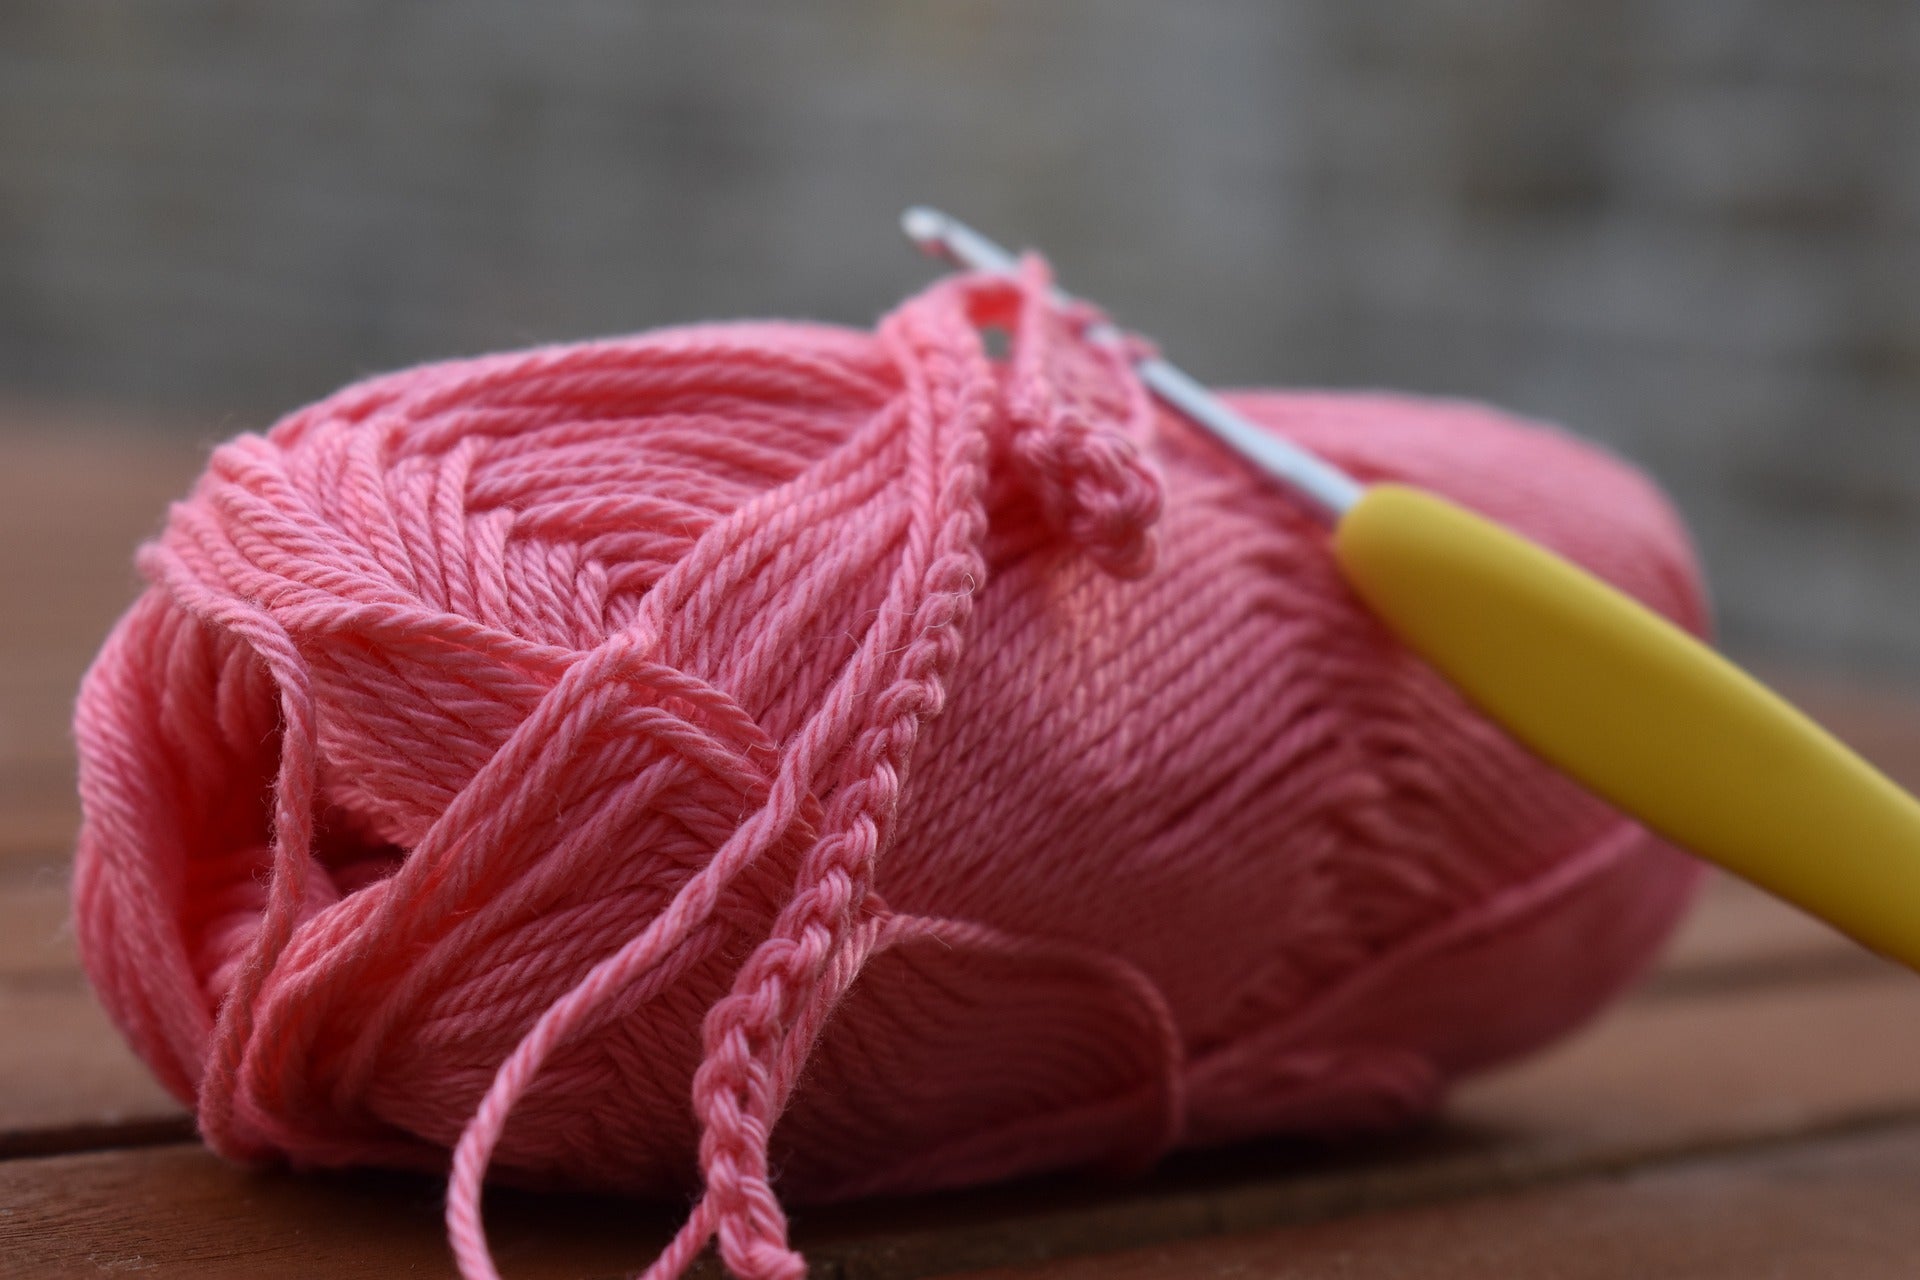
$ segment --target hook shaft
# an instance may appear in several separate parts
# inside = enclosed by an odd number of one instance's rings
[[[1333,523],[1358,501],[1365,488],[1351,476],[1312,453],[1259,428],[1178,367],[1158,356],[1136,361],[1136,372],[1159,399],[1204,429],[1267,476],[1307,502],[1321,518]],[[926,253],[967,269],[997,274],[1013,274],[1019,261],[1010,251],[951,216],[922,205],[905,210],[900,221],[905,235]],[[1102,325],[1087,334],[1094,341],[1117,341],[1120,334],[1110,326]],[[1068,302],[1069,296],[1056,290],[1056,297]]]

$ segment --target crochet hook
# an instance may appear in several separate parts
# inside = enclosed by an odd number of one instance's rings
[[[1788,702],[1694,637],[1624,593],[1544,547],[1429,491],[1398,483],[1364,484],[1319,457],[1257,427],[1175,366],[1155,356],[1136,365],[1143,382],[1161,399],[1306,504],[1330,527],[1333,555],[1354,591],[1384,623],[1493,720],[1547,761],[1674,843],[1796,904],[1880,953],[1920,970],[1920,803]],[[916,207],[902,215],[903,231],[923,250],[968,269],[1009,274],[1018,260],[1004,248],[942,212]],[[1089,337],[1111,341],[1118,333],[1104,326]]]

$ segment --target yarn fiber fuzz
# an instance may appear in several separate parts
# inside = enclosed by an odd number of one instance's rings
[[[478,1216],[481,1179],[699,1198],[651,1275],[678,1275],[709,1242],[741,1277],[797,1277],[779,1195],[804,1200],[923,1190],[1070,1166],[1142,1167],[1175,1146],[1399,1124],[1433,1109],[1448,1082],[1565,1033],[1633,977],[1679,915],[1693,865],[1511,743],[1393,640],[1342,585],[1320,529],[1234,458],[1149,401],[1121,352],[1083,342],[1033,260],[1020,278],[942,281],[867,332],[783,322],[704,326],[421,367],[361,383],[221,448],[138,562],[149,582],[87,674],[76,716],[84,813],[74,884],[77,930],[90,978],[119,1027],[220,1153],[238,1160],[450,1170],[449,1235],[467,1277],[494,1275]],[[1363,476],[1423,483],[1540,539],[1696,632],[1704,611],[1684,532],[1649,483],[1571,438],[1476,407],[1376,395],[1250,393],[1233,398],[1249,416]]]

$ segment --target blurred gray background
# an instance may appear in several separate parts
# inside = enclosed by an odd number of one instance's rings
[[[427,358],[700,318],[776,314],[866,323],[931,273],[898,243],[892,219],[906,201],[938,202],[1007,238],[1048,248],[1068,282],[1156,337],[1195,372],[1218,382],[1385,386],[1486,399],[1575,426],[1651,468],[1683,505],[1704,548],[1729,645],[1764,661],[1913,681],[1920,671],[1920,265],[1920,6],[1905,0],[1464,0],[1403,4],[1116,0],[892,3],[109,3],[10,0],[0,7],[0,398],[209,442],[369,372]]]

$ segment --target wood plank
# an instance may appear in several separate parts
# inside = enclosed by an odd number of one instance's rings
[[[336,1177],[246,1173],[190,1146],[0,1164],[0,1209],[7,1227],[0,1235],[0,1274],[56,1278],[136,1273],[220,1278],[324,1275],[335,1278],[454,1275],[439,1224],[441,1188],[433,1180],[392,1176]],[[510,1277],[615,1276],[646,1260],[672,1230],[665,1211],[576,1199],[506,1196],[493,1210],[498,1259]]]
[[[1290,1228],[974,1273],[967,1280],[1117,1280],[1337,1278],[1344,1280],[1478,1280],[1490,1276],[1552,1277],[1556,1280],[1615,1280],[1647,1276],[1684,1276],[1694,1280],[1750,1280],[1754,1277],[1814,1276],[1874,1280],[1910,1277],[1920,1252],[1920,1126],[1904,1125],[1879,1132],[1649,1169],[1619,1179],[1594,1179],[1502,1197],[1433,1205]]]
[[[8,658],[0,670],[0,770],[10,773],[18,767],[62,766],[61,789],[71,790],[73,747],[70,728],[76,694],[84,671],[107,632],[104,625],[96,631],[89,625],[86,635],[75,635],[64,642],[65,648],[50,652],[30,651]],[[14,585],[0,578],[0,590]]]
[[[164,1092],[123,1042],[76,973],[45,979],[12,977],[0,981],[0,1025],[8,1030],[0,1039],[0,1157],[177,1139],[192,1134],[192,1125],[179,1103]]]
[[[168,502],[186,492],[205,458],[205,447],[179,440],[48,421],[18,408],[0,410],[0,433],[7,435],[5,467],[0,467],[0,583],[11,599],[33,601],[32,608],[11,610],[0,630],[0,656],[13,663],[28,655],[59,661],[74,678],[139,584],[131,563],[135,545],[161,528]]]
[[[147,1132],[184,1123],[177,1108],[156,1089],[101,1014],[79,976],[66,899],[65,859],[0,861],[0,1008],[15,1033],[0,1042],[0,1151],[80,1150],[123,1141],[129,1131]],[[1899,1002],[1907,986],[1896,981],[1889,996],[1883,978],[1893,971],[1844,940],[1750,889],[1731,883],[1710,892],[1674,959],[1648,990],[1655,1000],[1680,1000],[1688,1006],[1737,989],[1801,984],[1805,989],[1783,995],[1781,1008],[1820,1003],[1824,1018],[1870,1020],[1882,1001]],[[1576,1040],[1570,1061],[1634,1061],[1631,1054],[1607,1046],[1665,1034],[1672,1018],[1656,1011],[1626,1011],[1601,1025],[1598,1042],[1586,1050]],[[1743,1025],[1771,1005],[1765,1001],[1712,1010],[1712,1017]],[[1827,992],[1822,984],[1868,981],[1870,992]],[[1562,1051],[1542,1060],[1542,1069],[1562,1060]],[[1683,1059],[1668,1064],[1684,1076],[1689,1064]]]
[[[0,466],[0,595],[27,604],[0,615],[0,867],[13,858],[41,859],[70,849],[77,818],[69,728],[72,699],[82,673],[112,623],[139,588],[130,558],[137,543],[159,527],[168,500],[185,492],[204,457],[205,448],[179,440],[122,433],[15,405],[0,407],[0,432],[7,435],[5,466]]]
[[[67,907],[67,861],[60,859],[0,861],[0,1025],[8,1029],[0,1041],[0,1157],[167,1140],[191,1134],[191,1122],[178,1103],[165,1093],[124,1043],[87,988],[79,968]]]
[[[1716,872],[1703,889],[1699,900],[1669,944],[1656,971],[1637,993],[1641,998],[1706,994],[1726,987],[1865,975],[1889,969],[1889,964],[1815,918],[1730,875]]]
[[[192,1133],[191,1122],[178,1103],[165,1093],[123,1042],[87,988],[79,968],[67,907],[67,862],[62,858],[0,863],[0,1025],[8,1029],[0,1041],[0,1156],[87,1149],[127,1143],[175,1140]]]
[[[64,762],[48,771],[60,780],[55,786],[34,775],[43,771],[20,768],[0,769],[0,869],[19,862],[34,866],[46,862],[50,856],[71,853],[80,819],[78,800],[74,792],[72,764]]]
[[[1920,1048],[1920,980],[1891,967],[1879,978],[1749,989],[1718,994],[1711,999],[1650,1001],[1621,1006],[1592,1032],[1518,1066],[1469,1083],[1458,1092],[1449,1111],[1453,1124],[1496,1138],[1507,1134],[1524,1140],[1528,1163],[1540,1170],[1639,1160],[1683,1150],[1783,1139],[1920,1113],[1920,1074],[1911,1067]]]
[[[0,861],[0,979],[30,975],[69,975],[78,973],[79,963],[68,910],[68,862],[64,859]],[[5,1081],[0,1078],[0,1094],[5,1092]]]
[[[1276,1144],[1178,1156],[1149,1178],[1118,1184],[1073,1177],[799,1215],[799,1238],[832,1275],[910,1277],[1271,1227],[1528,1187],[1730,1150],[1832,1136],[1877,1125],[1920,1123],[1920,984],[1901,978],[1727,992],[1711,1000],[1660,1000],[1625,1006],[1592,1035],[1463,1092],[1447,1121],[1420,1135],[1335,1149]],[[128,1260],[101,1242],[120,1242],[160,1275],[375,1274],[354,1269],[372,1239],[390,1256],[432,1273],[440,1236],[437,1183],[385,1177],[317,1178],[244,1174],[189,1147],[0,1162],[0,1205],[13,1208],[3,1262],[26,1274],[87,1275]],[[501,1196],[500,1237],[517,1262],[509,1274],[600,1274],[646,1260],[666,1227],[658,1209],[577,1199]]]

